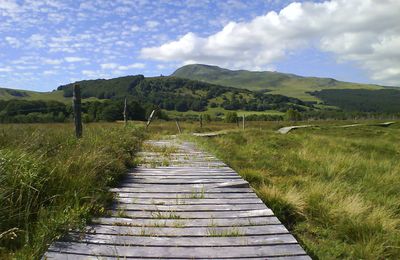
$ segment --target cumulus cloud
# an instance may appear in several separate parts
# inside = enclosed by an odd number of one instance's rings
[[[320,3],[307,2],[290,4],[278,12],[271,11],[264,15],[256,17],[249,22],[230,22],[220,31],[207,37],[201,37],[191,32],[174,41],[155,47],[141,48],[141,57],[168,62],[173,61],[179,61],[185,63],[209,63],[231,68],[264,69],[272,65],[283,58],[290,52],[309,47],[317,48],[323,51],[334,53],[339,61],[351,61],[370,72],[370,78],[383,83],[398,85],[400,81],[400,17],[400,1],[396,0],[375,1],[371,0],[333,0]]]

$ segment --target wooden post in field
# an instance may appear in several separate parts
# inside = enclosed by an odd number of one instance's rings
[[[149,117],[148,121],[146,125],[146,129],[147,129],[151,122],[154,116],[156,109],[154,109],[151,113]]]
[[[74,84],[73,87],[73,111],[74,115],[75,131],[77,139],[82,137],[82,130],[81,111],[81,98],[80,87],[78,84]]]
[[[125,98],[124,103],[124,108],[123,112],[124,122],[125,126],[127,126],[127,98]]]
[[[203,126],[203,121],[201,113],[199,116],[200,128],[204,127]]]
[[[245,116],[243,113],[243,118],[242,125],[244,131],[245,129]]]
[[[239,127],[239,117],[236,117],[236,122],[238,129]]]
[[[175,122],[179,132],[179,134],[183,134],[182,133],[179,123],[177,119],[175,119]]]

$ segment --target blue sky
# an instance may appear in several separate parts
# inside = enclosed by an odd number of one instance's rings
[[[108,78],[127,75],[142,74],[146,76],[168,75],[183,64],[206,63],[234,69],[273,70],[309,76],[333,77],[342,80],[397,85],[400,78],[400,57],[394,49],[400,46],[399,1],[389,0],[382,4],[378,1],[362,0],[345,1],[341,0],[311,2],[239,0],[137,1],[124,0],[104,1],[0,0],[0,87],[17,88],[44,91],[55,89],[59,85],[85,79]]]

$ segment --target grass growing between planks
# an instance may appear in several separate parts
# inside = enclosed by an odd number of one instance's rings
[[[349,128],[326,128],[297,130],[287,135],[278,134],[270,128],[248,130],[214,138],[197,138],[196,140],[236,170],[251,183],[260,197],[299,239],[311,255],[320,259],[400,259],[400,128],[398,124],[387,128],[368,126]]]
[[[91,124],[84,128],[84,137],[77,141],[73,134],[73,126],[68,124],[48,124],[44,125],[0,125],[0,259],[12,258],[21,259],[38,259],[45,250],[50,242],[70,229],[83,227],[93,214],[103,214],[105,205],[112,199],[112,195],[108,191],[108,187],[114,185],[127,169],[133,166],[135,153],[138,149],[143,138],[142,129],[132,125],[124,129],[122,125],[110,124]]]

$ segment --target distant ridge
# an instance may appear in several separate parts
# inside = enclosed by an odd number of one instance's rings
[[[293,74],[282,73],[278,72],[264,71],[232,70],[227,69],[216,66],[200,64],[193,64],[184,66],[176,70],[171,76],[197,80],[220,85],[238,88],[242,88],[252,90],[269,90],[271,94],[279,94],[300,99],[304,101],[318,101],[319,99],[307,92],[312,92],[327,89],[381,89],[385,87],[379,85],[355,83],[339,81],[332,78],[304,77]]]

